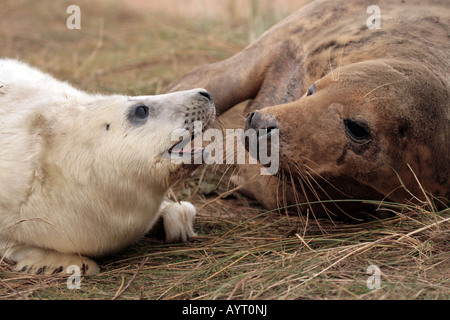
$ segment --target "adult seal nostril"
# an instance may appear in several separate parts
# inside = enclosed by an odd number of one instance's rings
[[[247,116],[245,124],[245,130],[249,130],[247,129],[252,128],[252,122],[254,115],[255,117],[256,112],[252,112]]]
[[[276,121],[271,117],[265,114],[264,114],[257,112],[251,112],[247,117],[245,125],[245,130],[252,129],[256,130],[259,135],[259,129],[267,130],[266,134],[267,133],[274,129],[278,129],[278,125]]]

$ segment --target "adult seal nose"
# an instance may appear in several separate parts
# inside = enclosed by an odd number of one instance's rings
[[[256,112],[252,112],[247,116],[245,124],[245,130],[252,129],[256,130],[258,134],[260,129],[266,129],[268,134],[272,129],[277,129],[279,128],[277,123],[275,119],[268,115],[259,113],[259,112],[254,111]]]
[[[248,114],[245,125],[245,133],[242,138],[242,141],[246,149],[250,154],[254,158],[261,162],[265,167],[272,163],[264,161],[261,157],[263,154],[266,158],[270,155],[271,157],[276,155],[272,155],[272,130],[278,129],[278,125],[275,119],[270,115],[260,113],[255,111]],[[256,135],[255,135],[247,130],[254,129]],[[252,136],[256,136],[256,141],[251,138]]]

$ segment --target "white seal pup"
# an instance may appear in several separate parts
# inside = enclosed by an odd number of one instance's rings
[[[158,218],[162,216],[168,241],[184,240],[194,235],[193,222],[196,210],[189,202],[172,203],[164,199],[170,184],[194,168],[171,157],[172,147],[179,142],[171,141],[175,130],[185,129],[192,133],[194,120],[201,120],[204,128],[214,121],[215,107],[210,94],[204,88],[162,95],[149,96],[95,95],[81,91],[17,60],[0,58],[0,258],[15,262],[14,270],[27,273],[50,274],[64,272],[69,265],[78,265],[83,274],[95,274],[100,270],[92,258],[111,254],[123,249],[136,241],[152,228]],[[184,152],[196,153],[200,150],[186,148]]]

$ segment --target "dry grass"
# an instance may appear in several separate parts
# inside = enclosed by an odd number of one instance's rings
[[[450,210],[438,213],[428,210],[426,204],[421,207],[398,207],[391,219],[357,224],[322,220],[306,222],[302,217],[265,211],[256,203],[235,192],[229,192],[228,179],[233,169],[216,172],[206,166],[175,189],[179,197],[193,201],[200,210],[196,225],[199,236],[197,241],[184,245],[171,245],[146,237],[125,252],[99,261],[102,273],[82,280],[81,289],[69,290],[66,285],[67,276],[55,277],[15,274],[5,262],[0,263],[0,299],[343,299],[450,299],[449,242]],[[295,1],[283,1],[285,10],[276,10],[267,2],[257,6],[255,1],[248,1],[247,11],[235,10],[243,1],[224,1],[221,9],[202,10],[201,1],[189,1],[190,11],[184,15],[182,10],[166,10],[161,2],[171,8],[175,1],[153,2],[153,6],[144,6],[137,0],[130,5],[109,1],[95,2],[79,1],[82,13],[82,30],[71,31],[66,28],[66,7],[74,1],[30,1],[8,0],[1,3],[0,20],[1,55],[21,58],[85,90],[131,94],[158,93],[171,81],[194,66],[222,59],[240,50],[252,39],[295,7]],[[381,270],[381,289],[369,290],[366,285],[368,265],[378,265]]]

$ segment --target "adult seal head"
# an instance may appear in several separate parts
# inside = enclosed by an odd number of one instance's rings
[[[235,182],[245,185],[244,190],[255,197],[269,209],[302,203],[301,210],[316,214],[373,212],[381,201],[386,202],[427,204],[431,210],[447,208],[450,197],[450,130],[449,77],[450,45],[448,40],[450,21],[450,10],[445,2],[437,1],[425,4],[420,1],[397,2],[383,1],[378,3],[381,13],[381,29],[369,29],[368,24],[367,1],[316,1],[296,12],[272,28],[241,52],[226,60],[197,68],[169,86],[168,91],[197,86],[205,87],[213,93],[219,114],[240,102],[248,99],[246,129],[279,129],[280,170],[277,176],[260,176],[258,167],[246,165]]]

